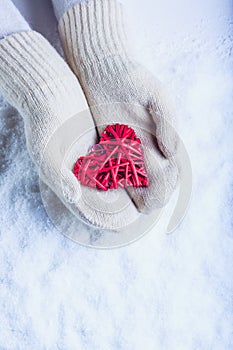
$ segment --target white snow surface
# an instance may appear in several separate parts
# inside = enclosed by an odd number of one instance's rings
[[[156,228],[137,242],[124,248],[103,251],[85,248],[74,243],[56,231],[44,210],[39,192],[38,177],[26,149],[22,118],[4,99],[0,99],[0,312],[0,349],[38,350],[42,349],[87,350],[233,350],[233,258],[232,197],[233,150],[232,127],[233,64],[232,59],[233,30],[232,2],[227,0],[174,0],[124,0],[129,16],[129,22],[137,49],[138,59],[159,78],[163,81],[176,102],[178,118],[178,130],[187,147],[193,166],[193,194],[188,215],[173,235],[165,235]],[[49,0],[14,0],[32,27],[45,35],[61,53],[55,20]]]

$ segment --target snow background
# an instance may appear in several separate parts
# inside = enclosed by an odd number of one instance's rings
[[[0,323],[0,349],[23,349],[134,350],[233,350],[233,255],[232,204],[233,143],[232,136],[232,95],[233,91],[232,36],[232,2],[228,0],[185,1],[153,0],[124,0],[130,16],[130,23],[135,39],[139,59],[159,78],[164,82],[176,100],[178,111],[179,132],[187,147],[193,166],[193,195],[188,214],[182,224],[173,235],[167,236],[156,229],[132,245],[117,250],[101,251],[81,247],[59,234],[52,225],[43,207],[39,193],[38,178],[33,165],[26,151],[22,119],[1,97],[0,102]],[[59,43],[55,21],[49,0],[14,0],[33,28],[41,32],[59,49]]]

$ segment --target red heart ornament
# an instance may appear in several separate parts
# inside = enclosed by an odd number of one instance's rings
[[[101,135],[100,142],[92,147],[89,153],[85,156],[80,157],[75,164],[73,170],[74,174],[83,185],[104,190],[130,187],[148,187],[148,177],[145,169],[144,158],[140,140],[136,135],[134,130],[126,125],[120,124],[115,124],[113,125],[108,125]]]

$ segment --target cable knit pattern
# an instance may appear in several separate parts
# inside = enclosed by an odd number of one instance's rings
[[[126,123],[134,128],[138,136],[142,140],[150,183],[148,189],[129,189],[130,196],[140,211],[148,212],[157,207],[163,206],[169,198],[177,182],[177,169],[171,157],[176,150],[176,138],[173,130],[167,122],[172,122],[173,112],[164,93],[160,83],[143,67],[133,59],[130,46],[127,39],[123,9],[122,5],[114,0],[91,0],[79,4],[68,10],[59,21],[59,32],[67,60],[72,69],[79,79],[100,133],[106,125],[115,122]],[[149,133],[156,133],[156,142],[154,136]],[[155,145],[157,141],[159,148]]]

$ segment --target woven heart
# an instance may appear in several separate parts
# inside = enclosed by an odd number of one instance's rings
[[[75,164],[73,170],[74,173],[77,178],[83,185],[104,190],[130,187],[148,187],[148,177],[145,169],[144,160],[140,139],[136,137],[134,130],[126,125],[120,124],[115,124],[113,125],[109,125],[102,133],[99,143],[94,145],[88,154],[79,158]]]

